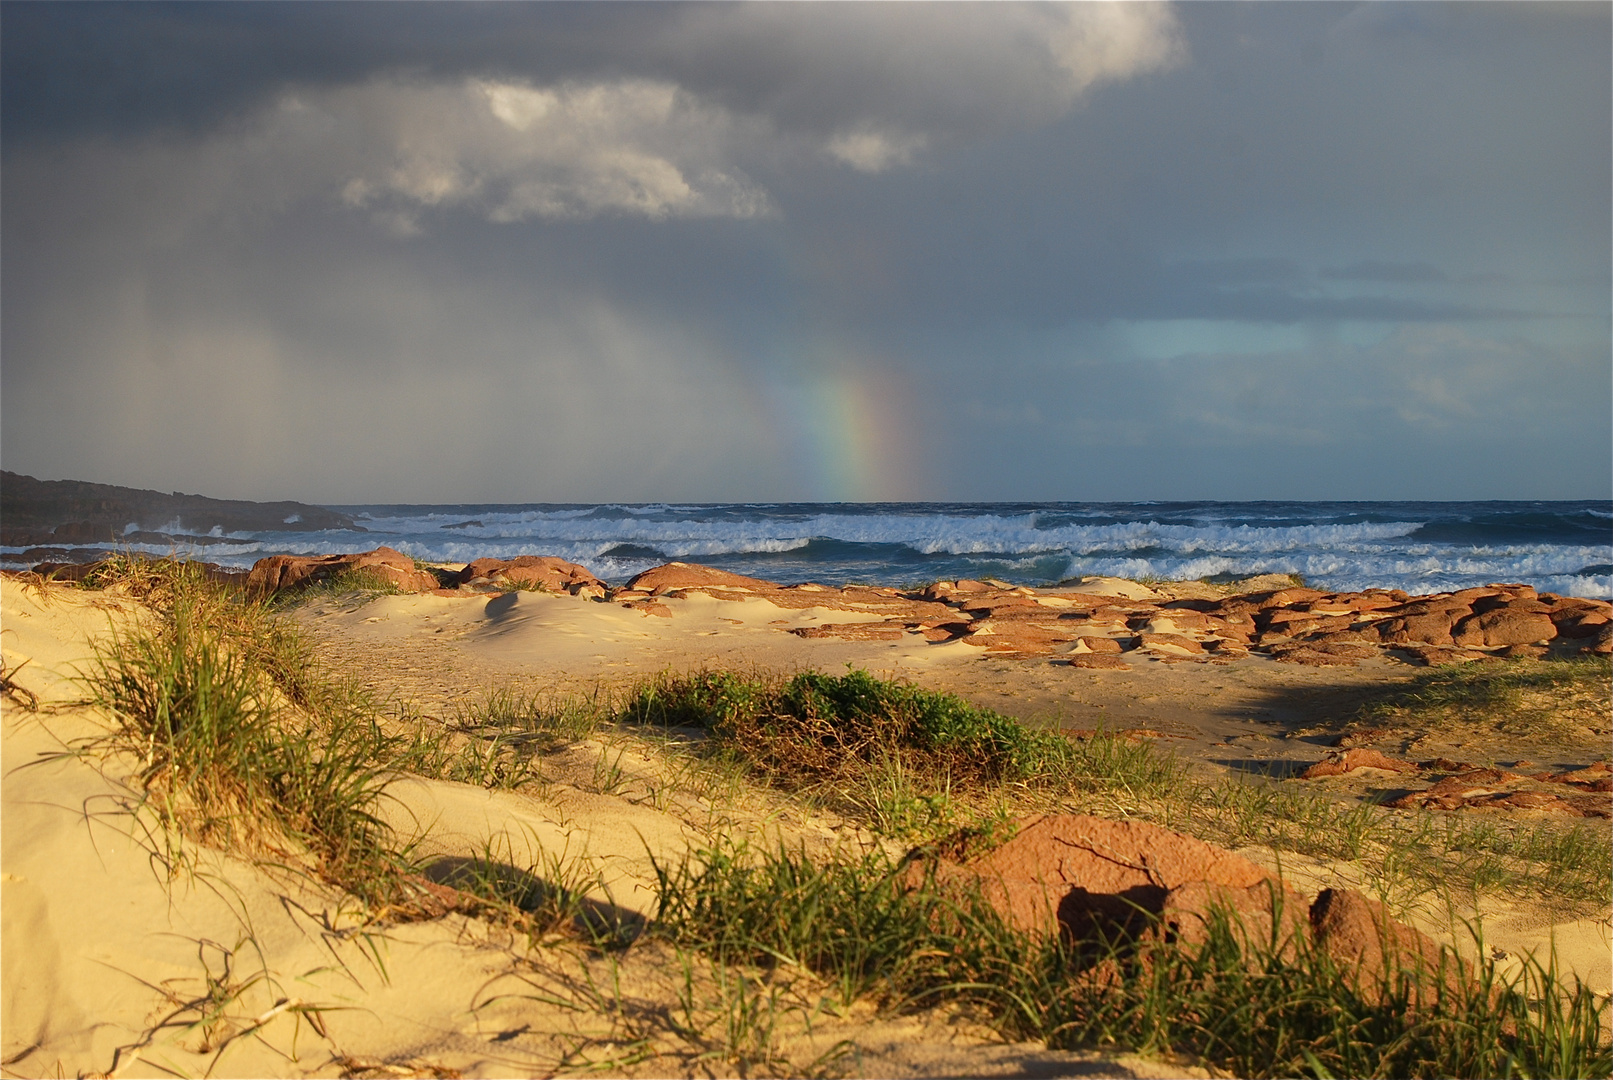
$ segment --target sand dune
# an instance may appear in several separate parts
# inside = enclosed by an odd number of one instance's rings
[[[61,753],[105,730],[107,719],[83,703],[82,670],[110,627],[148,616],[137,602],[115,594],[29,586],[3,579],[4,666],[40,703],[33,712],[15,695],[3,701],[3,1064],[6,1075],[545,1075],[602,1060],[606,1074],[657,1075],[729,1068],[666,1036],[640,1061],[627,1054],[633,1010],[674,995],[677,965],[662,946],[638,947],[611,961],[558,941],[531,951],[505,931],[457,913],[423,921],[364,924],[352,900],[307,878],[191,846],[192,861],[170,876],[147,816],[133,812],[135,759]],[[1341,679],[1366,683],[1392,677],[1375,667],[1327,673],[1251,660],[1229,670],[1150,665],[1100,686],[1095,673],[992,658],[965,644],[799,637],[788,629],[858,621],[843,605],[781,607],[761,598],[668,597],[669,618],[564,595],[517,592],[487,597],[383,596],[361,604],[330,598],[299,613],[332,661],[438,716],[495,682],[598,693],[659,670],[709,666],[836,669],[850,663],[961,691],[998,706],[1018,700],[1027,713],[1075,719],[1138,699],[1155,707],[1133,716],[1186,735],[1173,744],[1207,755],[1235,738],[1275,740],[1268,725],[1241,714],[1252,700]],[[677,789],[653,748],[605,734],[552,754],[542,790],[511,793],[408,777],[394,783],[383,811],[400,836],[443,865],[489,853],[517,867],[556,859],[598,874],[588,898],[629,918],[653,912],[653,858],[666,862],[724,832],[854,848],[878,842],[846,821],[807,813],[760,794],[724,799]],[[1179,1064],[1000,1043],[980,1024],[939,1014],[892,1018],[819,1012],[810,1033],[793,1019],[779,1038],[793,1063],[809,1062],[844,1038],[856,1041],[865,1075],[1203,1076]],[[1554,921],[1523,901],[1484,909],[1491,943],[1514,954],[1554,940],[1566,964],[1604,993],[1609,989],[1608,918]],[[1336,866],[1284,856],[1281,870],[1302,892],[1342,883]],[[1449,924],[1428,916],[1419,925],[1447,942],[1457,940]],[[1273,853],[1252,847],[1242,854],[1275,865]],[[615,771],[610,786],[596,782],[601,764]]]
[[[5,669],[40,699],[39,713],[8,697],[3,708],[4,1069],[6,1075],[434,1075],[517,1076],[550,1074],[580,1045],[608,1059],[613,1019],[609,1014],[547,1004],[608,973],[564,944],[532,953],[505,933],[460,915],[382,926],[361,924],[351,901],[300,876],[273,873],[223,853],[191,849],[194,861],[170,880],[131,806],[131,759],[62,756],[63,747],[104,732],[106,719],[83,704],[79,673],[110,625],[142,615],[133,601],[67,589],[41,591],[3,580]],[[641,914],[651,907],[649,856],[671,859],[715,828],[740,827],[831,844],[845,838],[830,825],[742,807],[681,807],[683,815],[557,781],[543,798],[408,778],[392,786],[388,815],[404,837],[421,836],[423,854],[472,856],[491,849],[517,866],[549,854],[597,867],[607,887],[593,898]],[[1180,1076],[1181,1069],[1133,1058],[1048,1051],[1037,1045],[1008,1045],[936,1018],[829,1018],[787,1044],[808,1060],[850,1033],[857,1036],[865,1072],[878,1075],[1041,1074],[1108,1076]],[[571,604],[590,619],[565,624],[549,598],[521,595],[504,618],[478,628],[493,663],[524,642],[553,637],[561,652],[584,656],[596,636],[630,644],[644,619]],[[465,615],[465,609],[419,597],[390,599],[359,616],[404,638]],[[636,948],[618,966],[629,999],[666,990],[670,957]],[[674,1053],[609,1071],[659,1076],[691,1067]],[[618,746],[611,759],[631,776],[651,773],[655,763]],[[571,749],[573,769],[585,772],[602,746],[590,743]]]

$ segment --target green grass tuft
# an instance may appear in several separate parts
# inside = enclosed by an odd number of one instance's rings
[[[1044,801],[1082,794],[1127,800],[1162,796],[1180,785],[1184,766],[1147,745],[1101,732],[1082,740],[1028,725],[955,696],[851,670],[840,676],[807,671],[788,678],[707,671],[688,675],[664,674],[637,687],[616,714],[622,723],[703,729],[708,735],[700,750],[709,758],[738,761],[753,778],[850,814],[886,835],[931,839],[954,830],[959,821],[977,817],[1007,791],[1040,793]]]
[[[367,901],[384,901],[402,864],[390,845],[390,833],[375,813],[396,742],[381,731],[361,694],[319,682],[306,666],[311,650],[296,627],[275,616],[263,602],[210,585],[197,569],[174,563],[140,568],[142,589],[160,617],[121,629],[96,654],[89,679],[92,697],[118,725],[102,746],[138,757],[144,806],[156,813],[173,866],[183,858],[181,838],[309,868]]]
[[[1210,920],[1205,941],[1186,945],[1157,933],[1076,948],[1058,935],[1032,936],[1009,926],[977,892],[937,888],[933,877],[892,863],[879,853],[819,862],[783,847],[759,851],[730,843],[699,852],[677,865],[657,866],[661,904],[652,933],[731,965],[803,967],[824,977],[844,1004],[869,996],[891,1011],[937,1006],[972,1008],[1012,1040],[1041,1039],[1053,1048],[1122,1050],[1187,1057],[1238,1076],[1605,1076],[1613,1063],[1605,1031],[1609,1004],[1578,984],[1564,981],[1550,960],[1509,979],[1485,962],[1472,981],[1453,978],[1454,960],[1443,971],[1392,967],[1378,980],[1357,976],[1300,937],[1289,942],[1252,938],[1225,912]]]

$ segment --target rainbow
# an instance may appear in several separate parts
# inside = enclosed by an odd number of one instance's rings
[[[909,411],[913,400],[904,379],[886,369],[865,367],[817,372],[809,381],[779,388],[773,397],[780,436],[789,440],[804,474],[801,478],[815,501],[896,501],[920,497]]]

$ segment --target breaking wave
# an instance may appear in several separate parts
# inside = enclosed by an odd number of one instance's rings
[[[463,562],[476,557],[547,553],[581,563],[606,580],[619,581],[660,562],[689,559],[775,580],[902,584],[966,576],[1042,585],[1089,574],[1179,579],[1271,573],[1298,574],[1318,587],[1342,590],[1384,586],[1426,593],[1497,581],[1522,581],[1546,590],[1585,596],[1613,596],[1613,503],[1217,503],[953,504],[664,504],[385,506],[342,507],[368,531],[239,534],[195,552],[200,557],[242,567],[269,553],[326,554],[386,544],[426,561]],[[6,550],[7,562],[20,561],[21,551]]]

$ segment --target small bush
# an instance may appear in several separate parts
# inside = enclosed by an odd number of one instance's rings
[[[664,676],[634,693],[620,715],[629,722],[698,727],[745,753],[760,772],[794,786],[846,773],[847,769],[870,766],[895,753],[926,772],[982,781],[1025,780],[1058,774],[1075,756],[1069,741],[1059,734],[1028,729],[1008,717],[972,705],[957,696],[876,678],[865,671],[853,670],[840,677],[807,671],[782,681],[711,672],[684,677]]]
[[[704,755],[738,760],[752,775],[787,791],[806,793],[856,817],[886,836],[934,837],[952,830],[959,812],[970,818],[1007,784],[1051,798],[1083,792],[1136,797],[1161,795],[1179,784],[1184,766],[1145,744],[1102,733],[1078,741],[1056,731],[1035,729],[958,697],[852,670],[838,676],[806,671],[787,678],[708,671],[684,676],[664,674],[637,687],[616,715],[626,723],[702,728],[710,734],[701,748]]]

